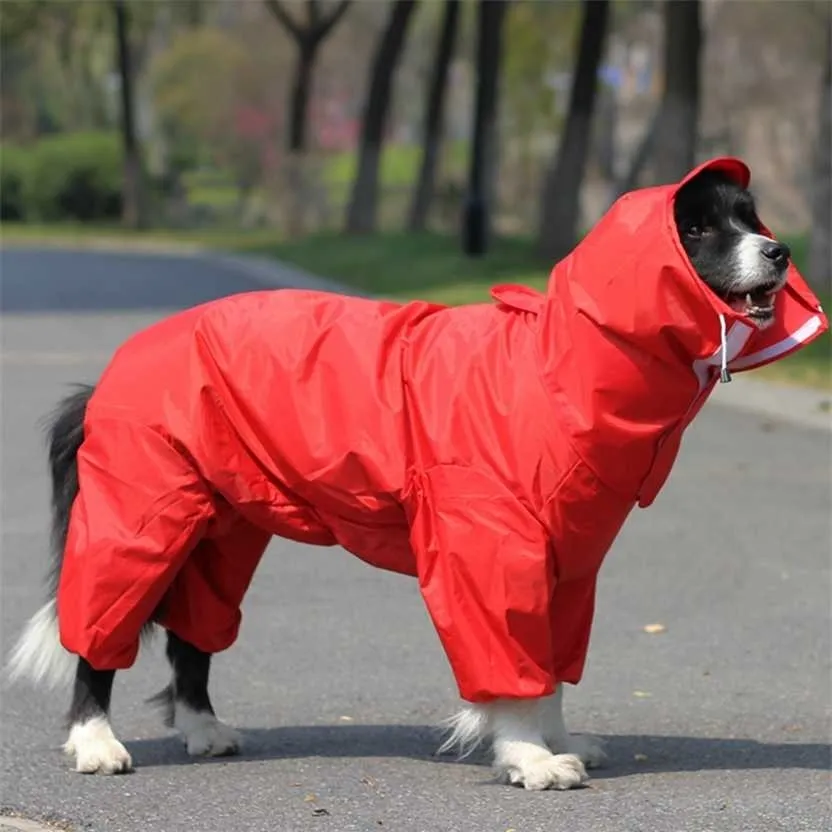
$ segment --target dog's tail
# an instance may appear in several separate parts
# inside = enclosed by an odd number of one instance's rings
[[[10,680],[27,679],[35,683],[55,687],[71,683],[75,666],[75,657],[62,647],[59,636],[56,597],[72,506],[78,492],[77,454],[84,438],[84,420],[86,409],[94,388],[83,384],[72,394],[59,403],[47,424],[48,454],[52,486],[52,557],[47,586],[49,600],[29,621],[11,652],[7,667]]]

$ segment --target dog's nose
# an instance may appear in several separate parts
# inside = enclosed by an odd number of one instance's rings
[[[761,249],[763,256],[775,262],[784,262],[788,260],[790,256],[790,248],[784,243],[772,241],[764,244]]]

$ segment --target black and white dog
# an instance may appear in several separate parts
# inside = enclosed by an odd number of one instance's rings
[[[111,774],[130,770],[131,756],[113,733],[109,720],[110,697],[115,671],[96,671],[84,660],[63,651],[58,636],[55,596],[72,504],[79,490],[76,456],[83,439],[84,412],[93,388],[83,388],[60,404],[49,430],[49,461],[51,465],[54,561],[49,587],[51,600],[30,620],[10,659],[12,676],[27,676],[37,683],[58,683],[74,679],[74,691],[68,717],[70,729],[65,749],[74,756],[77,771]],[[788,247],[764,235],[750,194],[725,175],[706,171],[683,187],[675,199],[675,220],[682,243],[697,273],[712,290],[763,328],[773,320],[773,296],[785,283],[790,254]],[[549,698],[515,703],[504,700],[465,708],[451,723],[452,732],[446,746],[471,747],[488,735],[493,738],[496,760],[513,760],[521,770],[534,769],[527,757],[539,752],[530,739],[542,735],[549,747],[563,752],[549,758],[539,782],[529,775],[523,783],[528,788],[571,788],[586,779],[585,766],[600,765],[604,756],[600,744],[591,738],[569,735],[563,721],[560,691]],[[168,632],[166,653],[172,668],[172,683],[153,699],[164,708],[166,723],[181,732],[190,755],[222,755],[235,753],[241,744],[236,732],[216,719],[208,693],[210,657]]]

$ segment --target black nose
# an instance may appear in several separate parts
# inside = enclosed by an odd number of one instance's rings
[[[773,241],[764,244],[761,248],[761,252],[763,256],[775,262],[783,262],[789,259],[790,255],[790,250],[787,244]]]

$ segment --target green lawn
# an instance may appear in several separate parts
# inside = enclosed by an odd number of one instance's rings
[[[130,231],[118,225],[93,225],[68,223],[58,224],[14,223],[4,222],[0,228],[0,243],[12,245],[47,245],[68,244],[81,246],[105,243],[139,248],[160,245],[185,248],[196,247],[238,251],[257,250],[268,247],[275,240],[275,231],[271,229],[258,229],[252,230],[201,228],[192,230],[170,229],[156,229],[140,231]]]
[[[530,241],[520,238],[498,239],[484,258],[468,258],[461,255],[458,238],[429,233],[422,234],[388,233],[371,236],[316,235],[297,241],[275,242],[275,232],[269,229],[250,231],[201,229],[193,232],[157,231],[131,234],[116,227],[92,229],[80,226],[12,226],[4,223],[0,237],[5,242],[60,241],[78,243],[102,240],[129,245],[180,244],[262,255],[298,265],[305,270],[381,296],[404,299],[417,298],[451,304],[456,304],[487,299],[491,285],[503,282],[521,283],[539,288],[544,286],[551,266],[536,259]],[[755,372],[755,376],[832,390],[832,341],[829,332],[791,357]],[[798,266],[805,262],[806,249],[805,239],[789,240]],[[829,298],[823,298],[825,308],[832,308]]]

